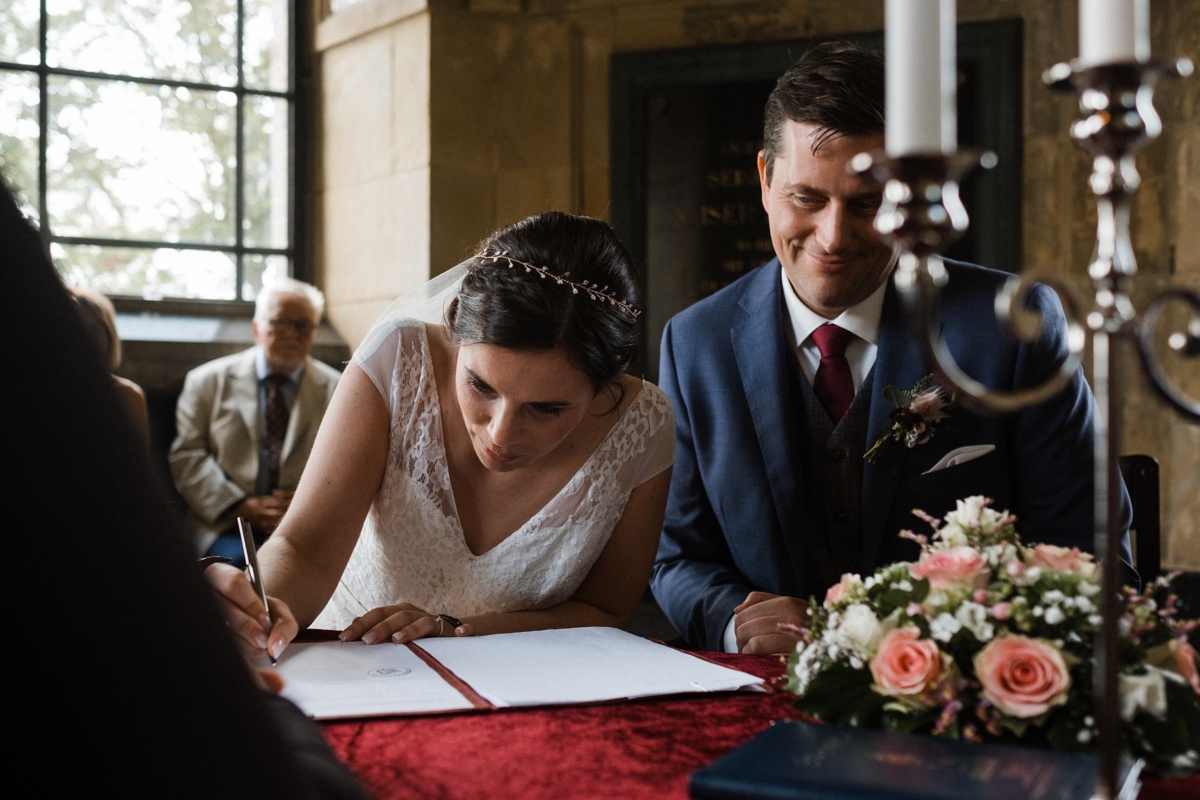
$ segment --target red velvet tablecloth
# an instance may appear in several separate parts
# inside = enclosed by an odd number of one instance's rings
[[[372,793],[381,800],[396,798],[511,798],[523,800],[594,800],[600,798],[686,800],[688,774],[754,737],[776,719],[804,717],[793,709],[791,695],[778,688],[784,665],[779,657],[705,654],[710,660],[766,678],[773,689],[767,693],[727,693],[656,698],[598,705],[487,711],[321,723],[329,743]],[[1200,776],[1179,780],[1146,780],[1140,797],[1152,800],[1195,800],[1200,797]]]

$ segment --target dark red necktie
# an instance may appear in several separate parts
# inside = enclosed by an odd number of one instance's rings
[[[825,324],[813,331],[812,336],[821,354],[821,360],[815,375],[813,385],[816,394],[835,424],[842,418],[852,401],[854,394],[854,385],[845,351],[849,343],[855,338],[854,334],[833,324]]]
[[[268,458],[267,468],[268,472],[268,488],[271,492],[279,487],[280,462],[287,428],[289,412],[283,387],[289,380],[288,376],[280,374],[271,374],[266,379],[266,430]]]

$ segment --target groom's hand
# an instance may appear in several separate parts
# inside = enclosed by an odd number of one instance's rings
[[[771,654],[792,652],[798,640],[794,634],[780,628],[781,624],[788,623],[798,626],[808,625],[809,619],[807,602],[796,598],[755,591],[750,593],[735,610],[735,631],[739,652],[750,654]]]

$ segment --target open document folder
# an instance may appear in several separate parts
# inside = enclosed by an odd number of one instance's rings
[[[422,639],[411,645],[382,644],[370,646],[357,642],[292,643],[279,660],[278,670],[287,682],[283,694],[316,719],[404,714],[434,713],[499,707],[578,704],[672,694],[762,689],[762,679],[614,628],[594,627],[501,634],[475,637]]]

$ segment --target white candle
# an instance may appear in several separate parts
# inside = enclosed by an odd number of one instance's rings
[[[885,145],[887,155],[894,157],[912,154],[953,153],[957,144],[956,119],[956,86],[957,80],[954,0],[887,0],[885,8],[886,106],[887,119]]]
[[[1080,66],[1086,67],[1115,62],[1147,61],[1150,56],[1149,33],[1149,0],[1079,0],[1079,28]]]
[[[958,82],[956,31],[956,15],[955,0],[942,0],[939,13],[940,31],[939,53],[940,57],[941,151],[948,156],[957,150],[957,105],[956,94]]]

